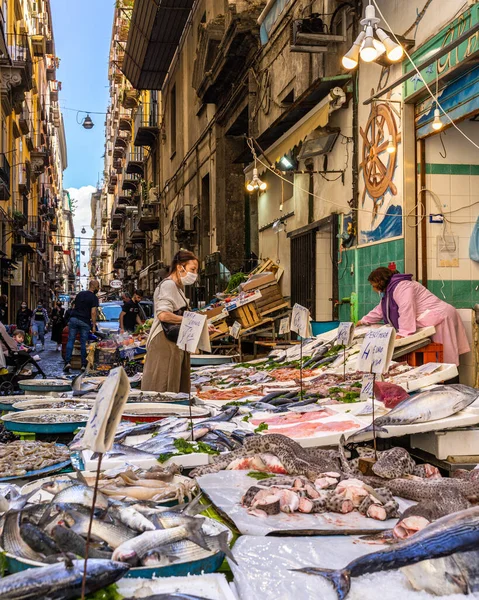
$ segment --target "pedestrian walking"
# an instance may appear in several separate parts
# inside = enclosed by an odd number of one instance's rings
[[[90,280],[88,290],[80,292],[75,299],[75,306],[72,312],[68,323],[69,329],[69,335],[66,349],[65,364],[64,371],[69,372],[71,368],[71,361],[75,340],[78,334],[80,334],[81,355],[81,370],[84,371],[87,366],[87,356],[86,347],[89,333],[96,330],[97,309],[99,305],[97,296],[99,289],[99,284],[97,280]]]
[[[51,313],[52,333],[51,338],[57,345],[56,351],[61,351],[62,338],[62,334],[64,326],[64,310],[61,302],[57,301]]]
[[[124,301],[119,319],[120,323],[120,333],[122,334],[126,332],[134,332],[136,325],[141,325],[142,321],[140,315],[140,302],[143,298],[143,294],[142,290],[135,290],[132,298]]]
[[[37,306],[33,312],[32,320],[32,324],[33,340],[35,348],[39,340],[41,344],[41,350],[44,350],[45,340],[45,332],[49,322],[48,314],[43,304],[43,300],[38,300]]]
[[[17,313],[16,320],[16,327],[21,330],[25,332],[25,338],[28,346],[31,344],[31,322],[33,314],[33,311],[30,309],[25,301],[23,301]]]

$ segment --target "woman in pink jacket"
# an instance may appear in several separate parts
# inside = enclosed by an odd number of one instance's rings
[[[358,324],[372,324],[382,322],[392,325],[396,330],[399,337],[404,337],[414,334],[418,328],[434,326],[436,330],[432,340],[443,345],[445,363],[459,365],[459,355],[469,352],[470,349],[463,324],[457,311],[454,307],[438,298],[418,282],[412,280],[412,275],[394,273],[386,267],[381,267],[376,269],[369,275],[368,280],[375,291],[381,295],[381,303],[360,320]]]

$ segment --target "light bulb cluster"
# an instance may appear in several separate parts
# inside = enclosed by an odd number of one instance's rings
[[[265,191],[268,185],[259,178],[258,169],[255,167],[253,170],[253,176],[251,180],[247,182],[246,187],[247,191],[251,193],[255,191]]]
[[[377,59],[381,55],[385,53],[389,61],[394,62],[400,61],[404,54],[402,46],[394,41],[388,34],[378,27],[380,20],[376,17],[375,6],[370,3],[366,8],[365,13],[365,18],[360,21],[361,25],[365,28],[360,33],[350,49],[342,58],[342,64],[344,68],[350,70],[357,67],[360,58],[365,62],[371,62]]]

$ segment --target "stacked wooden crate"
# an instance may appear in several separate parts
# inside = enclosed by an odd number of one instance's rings
[[[235,321],[238,321],[241,325],[243,329],[248,329],[260,323],[262,319],[256,308],[255,302],[250,302],[232,311],[231,315]]]
[[[256,309],[261,316],[264,316],[288,306],[282,294],[279,286],[277,282],[274,282],[259,288],[262,294],[261,298],[255,301]]]

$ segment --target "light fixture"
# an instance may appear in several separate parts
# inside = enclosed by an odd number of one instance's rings
[[[365,31],[361,31],[357,38],[348,52],[343,56],[342,60],[342,64],[344,68],[350,70],[354,68],[358,65],[360,49],[365,37]]]
[[[371,62],[377,59],[381,55],[385,53],[389,61],[394,62],[400,61],[404,54],[404,51],[401,45],[392,40],[390,36],[377,26],[381,21],[376,16],[375,7],[370,1],[366,7],[365,16],[360,22],[364,28],[358,36],[350,49],[342,58],[342,64],[344,68],[349,70],[357,67],[359,60],[359,56],[365,62]]]
[[[438,131],[442,129],[444,124],[443,123],[440,116],[440,112],[438,108],[437,107],[434,111],[434,119],[432,124],[432,128],[436,131]]]
[[[81,234],[86,234],[86,230],[85,227],[82,227]]]
[[[255,191],[265,191],[268,185],[259,178],[258,169],[255,167],[253,170],[253,176],[251,181],[247,182],[246,187],[247,191],[251,193]]]
[[[393,141],[393,136],[391,135],[390,134],[388,144],[386,149],[389,154],[391,154],[395,153],[396,149],[396,148]]]
[[[94,124],[89,114],[87,114],[87,115],[83,121],[82,124],[83,128],[87,129],[88,130],[92,129],[94,126]]]
[[[376,33],[380,41],[385,49],[387,58],[392,62],[397,62],[402,58],[404,54],[404,50],[401,45],[392,40],[390,36],[385,33],[381,28],[377,27],[376,29]]]
[[[273,231],[278,234],[284,231],[285,227],[285,225],[282,219],[279,219],[275,221],[272,226]]]
[[[366,35],[363,46],[360,51],[360,55],[361,59],[365,62],[371,62],[375,60],[378,56],[378,52],[374,44],[374,32],[372,26],[366,26]]]
[[[288,156],[289,155],[284,155],[279,161],[282,166],[286,169],[291,169],[295,166],[294,165],[292,161]]]

